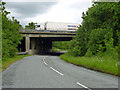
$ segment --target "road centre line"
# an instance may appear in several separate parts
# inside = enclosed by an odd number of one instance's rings
[[[45,61],[45,56],[43,60],[43,61],[46,66],[47,64]]]
[[[84,88],[88,90],[93,90],[84,85],[78,82],[77,83],[78,85],[83,87]]]
[[[88,90],[93,90],[84,85],[78,82],[77,83],[78,85]],[[57,73],[63,76],[63,74],[52,67],[49,68],[51,69]],[[49,65],[45,62],[45,59],[47,56],[43,58],[43,61],[45,65]]]
[[[55,69],[51,67],[49,68],[51,69],[57,73],[61,75],[64,75]],[[43,58],[43,61],[45,65],[49,65],[45,62],[45,59],[47,56]]]
[[[61,75],[63,75],[63,74],[51,67],[50,67],[52,70]]]
[[[43,61],[46,66],[48,64],[44,61]]]

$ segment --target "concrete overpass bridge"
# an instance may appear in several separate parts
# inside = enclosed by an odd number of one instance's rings
[[[23,39],[21,45],[19,45],[19,50],[21,47],[22,51],[28,52],[30,54],[42,54],[50,51],[51,48],[52,50],[52,41],[68,41],[72,40],[72,38],[77,34],[75,33],[60,32],[40,32],[36,31],[38,32],[30,31],[29,32],[27,31],[28,32],[25,31],[20,32],[22,33],[24,38]]]

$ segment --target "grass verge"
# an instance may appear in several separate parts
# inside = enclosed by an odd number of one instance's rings
[[[66,51],[58,48],[53,47],[52,49],[54,53],[55,52]]]
[[[32,55],[18,55],[16,56],[11,58],[7,58],[3,60],[2,61],[2,71],[6,70],[9,66],[17,61],[18,61],[24,58],[25,57],[30,56]]]
[[[120,73],[118,71],[118,60],[114,60],[109,57],[97,57],[99,56],[88,57],[82,56],[84,57],[75,57],[69,54],[70,53],[66,53],[64,54],[63,54],[59,57],[62,59],[67,62],[80,66],[90,69],[106,73],[118,76],[120,76]]]
[[[58,52],[63,51],[65,50],[57,49],[53,49],[54,52]]]

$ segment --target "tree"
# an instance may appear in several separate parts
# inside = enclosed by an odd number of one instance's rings
[[[11,13],[6,11],[4,5],[7,3],[3,2],[0,4],[2,12],[2,53],[3,59],[8,57],[12,57],[16,55],[17,49],[18,44],[20,44],[20,40],[22,39],[22,35],[19,33],[19,29],[23,27],[19,24],[19,20],[18,22],[13,16],[12,20],[7,18],[7,15]]]
[[[25,26],[25,29],[35,29],[35,23],[31,22],[29,23],[27,23],[29,24]]]
[[[79,29],[76,34],[76,36],[74,40],[75,45],[71,48],[71,52],[73,52],[73,55],[78,56],[84,56],[88,51],[89,53],[90,51],[91,55],[95,55],[99,52],[103,52],[102,53],[109,49],[118,46],[118,37],[119,33],[118,33],[120,29],[120,2],[109,3],[101,2],[103,3],[98,2],[100,3],[94,3],[91,8],[90,7],[86,13],[82,13],[82,16],[83,20],[82,25]]]

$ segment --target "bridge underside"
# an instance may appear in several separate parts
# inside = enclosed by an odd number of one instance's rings
[[[19,45],[18,49],[19,47],[19,51],[23,51],[24,53],[24,51],[29,53],[30,54],[44,54],[49,52],[52,48],[52,41],[68,41],[72,40],[72,37],[24,37],[23,41],[22,41],[21,45]]]

